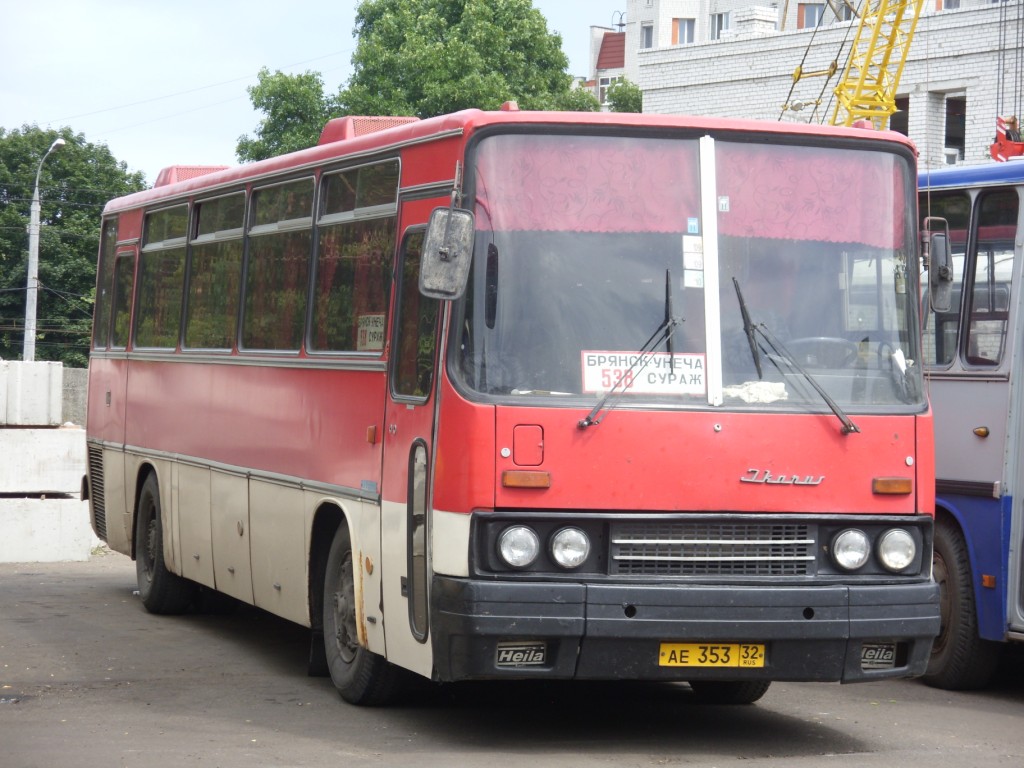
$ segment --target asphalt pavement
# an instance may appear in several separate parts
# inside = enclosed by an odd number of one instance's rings
[[[914,680],[843,686],[836,684],[775,684],[756,705],[741,707],[700,706],[685,685],[556,683],[421,685],[394,706],[380,709],[352,707],[340,700],[328,679],[307,677],[308,631],[245,605],[229,615],[202,613],[167,618],[147,614],[136,597],[134,563],[120,555],[102,551],[86,563],[0,564],[0,764],[1,768],[168,767],[343,766],[502,767],[634,766],[912,768],[1022,768],[1024,758],[1024,663],[1011,663],[992,690],[969,694],[933,690]]]

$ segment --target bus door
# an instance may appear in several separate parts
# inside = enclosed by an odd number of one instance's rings
[[[926,363],[930,368],[932,406],[938,416],[935,427],[937,476],[940,492],[944,486],[982,498],[992,499],[1000,489],[1007,434],[1006,411],[1009,393],[1011,286],[1014,236],[1018,208],[1015,190],[984,190],[972,200],[965,191],[932,196],[932,213],[949,219],[956,253],[958,240],[967,246],[959,264],[953,292],[961,304],[942,316],[930,312],[926,322]],[[988,437],[974,437],[983,426]],[[970,232],[963,228],[970,211]]]
[[[1024,406],[1024,330],[1024,312],[1021,307],[1020,283],[1016,283],[1010,297],[1018,310],[1008,340],[1010,363],[1010,386],[1011,396],[1008,418],[1003,419],[1008,431],[1008,442],[1006,456],[1007,488],[1003,491],[1010,494],[1007,558],[1006,571],[1008,583],[1007,624],[1018,640],[1024,640],[1024,415],[1021,410]],[[1003,218],[1005,222],[999,234],[1002,247],[993,250],[1001,254],[1003,262],[1010,262],[1001,271],[1009,274],[1011,264],[1016,260],[1016,268],[1012,270],[1013,278],[1020,281],[1024,267],[1020,232],[1024,232],[1020,202],[1024,194],[1024,187],[1009,187],[998,191],[1007,209]]]
[[[388,660],[428,676],[432,673],[431,650],[427,642],[428,534],[428,516],[436,392],[439,302],[419,294],[420,259],[425,227],[406,227],[400,246],[396,276],[396,297],[389,357],[389,392],[384,423],[384,463],[382,475],[382,579]]]

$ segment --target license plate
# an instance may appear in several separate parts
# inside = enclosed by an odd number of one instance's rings
[[[660,643],[659,666],[678,667],[713,667],[760,668],[765,666],[765,644],[727,643],[723,644],[701,643]]]

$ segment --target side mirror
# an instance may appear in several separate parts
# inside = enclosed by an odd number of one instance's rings
[[[436,208],[431,215],[422,250],[419,284],[420,293],[430,298],[445,300],[458,298],[465,290],[472,258],[475,224],[473,214],[467,210],[452,208]]]
[[[954,276],[948,222],[943,218],[929,217],[925,219],[925,230],[923,234],[923,251],[924,264],[929,273],[929,301],[932,311],[939,313],[947,312],[951,309]],[[932,229],[933,225],[941,227],[938,231]]]

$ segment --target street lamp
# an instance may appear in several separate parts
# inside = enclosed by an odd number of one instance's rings
[[[23,346],[23,361],[28,362],[34,361],[35,355],[36,320],[38,280],[38,260],[40,225],[40,199],[39,188],[40,176],[43,165],[48,156],[67,142],[62,138],[56,138],[40,161],[37,169],[32,200],[30,208],[29,241],[29,252],[24,339]]]

